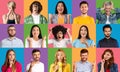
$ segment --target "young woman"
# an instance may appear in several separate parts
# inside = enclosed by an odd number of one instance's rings
[[[118,66],[115,62],[114,64],[114,55],[112,50],[111,49],[107,49],[103,52],[102,57],[101,63],[100,61],[98,64],[98,72],[118,72]]]
[[[51,64],[50,68],[50,72],[70,72],[70,64],[67,63],[67,61],[65,53],[62,49],[58,49],[58,50],[55,55],[55,60],[53,64]]]
[[[21,64],[17,61],[16,62],[15,53],[13,49],[9,49],[7,52],[5,61],[3,66],[2,67],[2,72],[22,72],[22,68]]]
[[[71,15],[67,14],[67,9],[65,3],[63,1],[59,1],[56,6],[55,10],[55,14],[49,14],[49,24],[70,24],[70,16]]]
[[[46,36],[42,38],[42,35],[40,27],[37,25],[33,25],[30,32],[30,37],[27,37],[25,44],[25,47],[28,48],[46,48]]]
[[[84,48],[95,47],[95,45],[94,41],[90,39],[89,35],[89,31],[87,26],[83,25],[82,25],[79,30],[79,34],[77,39],[75,40],[74,41],[72,45],[73,47],[78,48]]]
[[[3,17],[3,24],[19,24],[20,22],[20,15],[15,13],[16,5],[17,4],[13,1],[9,1],[8,4],[8,13],[3,15],[2,19]]]
[[[71,35],[69,31],[71,30],[69,29],[68,29],[61,25],[58,25],[56,26],[51,29],[49,34],[48,37],[49,41],[48,39],[48,44],[53,44],[53,47],[59,47],[57,48],[63,47],[61,48],[66,47],[67,47],[67,45],[72,43],[72,39]],[[49,36],[50,38],[51,32],[53,34],[54,38],[50,39]],[[65,36],[66,32],[69,38],[65,38]]]

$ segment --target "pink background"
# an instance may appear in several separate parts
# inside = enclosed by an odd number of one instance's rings
[[[64,24],[63,25],[65,28],[69,28],[70,29],[70,33],[72,37],[72,29],[71,24]],[[59,24],[49,24],[48,27],[48,35],[49,33],[49,29],[50,29],[57,25],[61,25]],[[52,44],[48,44],[48,45],[49,48],[53,48],[53,45]],[[52,39],[50,38],[54,38],[53,34],[51,34],[49,38]],[[67,47],[67,48],[71,48],[72,47],[70,43]],[[65,38],[68,38],[68,36],[66,32]]]
[[[112,49],[112,50],[114,54],[114,61],[118,66],[118,72],[120,71],[120,49],[116,48],[110,48],[108,49]],[[96,62],[97,72],[98,70],[97,64],[101,61],[101,57],[103,53],[107,48],[102,48],[98,49],[98,47],[96,52],[98,53],[96,53],[97,63]]]
[[[23,10],[24,6],[23,8],[24,4],[23,6],[23,0],[14,0],[16,4],[16,7],[15,12],[21,16],[20,24],[23,24],[24,21],[23,17],[24,19],[23,15],[24,17],[23,13],[25,12]],[[0,24],[3,24],[2,17],[3,14],[7,14],[8,12],[7,3],[9,3],[7,2],[11,0],[9,0],[0,0],[0,11],[1,9],[0,14]]]

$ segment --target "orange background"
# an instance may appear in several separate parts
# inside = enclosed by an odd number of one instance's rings
[[[41,14],[47,18],[48,20],[48,0],[35,0],[38,1],[41,3],[43,10],[42,8]],[[29,9],[29,8],[33,1],[36,1],[34,0],[24,0],[24,18],[30,15],[31,13]]]
[[[92,24],[84,24],[88,27],[89,33],[89,35],[92,40],[94,40],[95,44],[96,42],[96,25],[94,24],[90,25]],[[72,40],[73,42],[76,38],[77,39],[79,32],[79,28],[83,25],[79,24],[72,24]]]

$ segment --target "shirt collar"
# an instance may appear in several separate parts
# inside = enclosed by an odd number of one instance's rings
[[[11,40],[10,37],[6,38],[9,40]],[[15,36],[12,40],[15,40],[16,38]]]
[[[86,62],[83,63],[89,63],[88,62],[87,60]],[[80,61],[80,63],[82,63],[84,62]]]

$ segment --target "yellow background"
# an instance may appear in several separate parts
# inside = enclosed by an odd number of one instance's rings
[[[46,0],[35,0],[38,1],[41,3],[43,9],[42,10],[40,13],[47,18],[48,21],[48,1]],[[29,8],[33,1],[36,1],[34,0],[24,0],[24,18],[32,13],[30,12]]]
[[[84,24],[88,27],[90,39],[94,40],[95,44],[96,42],[96,25],[94,24]],[[80,24],[72,24],[72,40],[73,42],[76,38],[77,39],[79,32],[79,30],[82,25]]]

